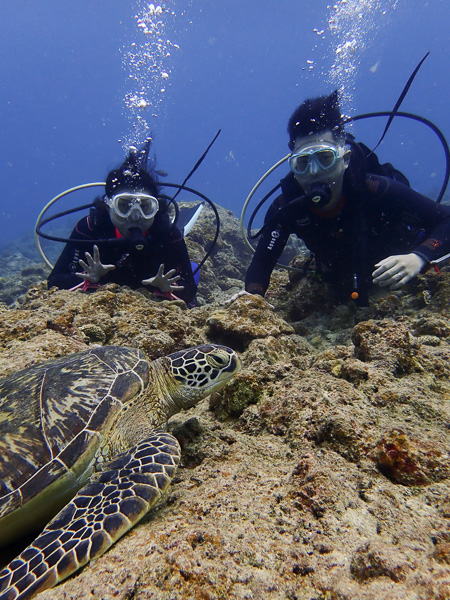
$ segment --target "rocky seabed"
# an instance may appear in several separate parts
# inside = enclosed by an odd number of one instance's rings
[[[231,384],[187,413],[176,415],[168,426],[183,446],[182,466],[167,494],[145,519],[95,562],[61,585],[38,596],[41,600],[83,599],[202,600],[442,600],[450,598],[450,343],[450,269],[425,274],[401,292],[375,294],[368,309],[335,303],[328,289],[312,277],[275,271],[266,299],[246,295],[227,305],[223,302],[241,287],[250,255],[240,239],[238,222],[231,213],[221,208],[222,236],[202,272],[198,307],[188,311],[182,302],[159,301],[146,291],[107,285],[90,294],[45,288],[45,268],[38,260],[26,265],[15,254],[18,265],[33,281],[12,295],[14,277],[20,278],[20,270],[5,270],[0,282],[10,295],[0,306],[0,364],[4,376],[28,365],[86,349],[93,344],[138,346],[152,359],[191,345],[208,342],[228,344],[240,353],[244,367]],[[201,216],[198,234],[189,238],[190,254],[199,258],[212,232],[212,218]]]

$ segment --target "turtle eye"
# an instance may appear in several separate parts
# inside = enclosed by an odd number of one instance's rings
[[[229,363],[229,358],[227,354],[220,353],[212,353],[208,355],[207,356],[207,360],[209,364],[216,368],[222,368],[226,367]]]

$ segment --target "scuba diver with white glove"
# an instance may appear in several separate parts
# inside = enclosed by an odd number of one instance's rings
[[[271,274],[291,234],[303,240],[315,259],[315,271],[325,281],[331,284],[339,299],[353,298],[359,306],[367,306],[370,287],[374,284],[396,290],[427,269],[430,263],[450,250],[450,207],[441,205],[411,189],[406,178],[389,163],[380,166],[376,155],[345,132],[336,91],[329,95],[306,100],[293,112],[288,124],[289,146],[292,153],[288,159],[290,172],[281,182],[281,194],[272,203],[267,212],[255,254],[246,274],[245,289],[247,293],[264,295],[269,285]],[[368,169],[369,161],[372,168],[375,162],[376,169]]]
[[[158,197],[159,191],[156,175],[145,168],[147,163],[149,143],[138,153],[134,148],[120,167],[108,174],[105,187],[105,195],[97,200],[89,215],[78,222],[48,279],[48,286],[69,289],[76,287],[81,278],[85,288],[93,287],[110,282],[126,285],[134,289],[145,287],[157,295],[170,299],[177,298],[184,300],[188,306],[195,306],[197,286],[194,277],[183,234],[170,220],[167,200]],[[89,240],[93,240],[90,249],[85,242]]]

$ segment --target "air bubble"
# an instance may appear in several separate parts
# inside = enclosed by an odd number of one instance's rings
[[[122,48],[122,63],[126,73],[128,89],[124,95],[124,113],[129,122],[129,132],[123,136],[123,145],[126,151],[131,143],[141,144],[148,138],[151,128],[150,123],[146,120],[158,116],[163,107],[163,102],[171,72],[171,54],[172,48],[180,49],[179,45],[171,41],[175,16],[175,12],[166,8],[165,4],[149,3],[143,0],[138,0],[136,4],[137,8],[135,14],[136,29],[133,40]]]
[[[334,57],[328,76],[329,83],[339,91],[341,103],[341,109],[350,112],[353,96],[352,92],[361,61],[362,53],[372,42],[377,32],[383,24],[381,17],[396,7],[397,1],[391,2],[387,0],[343,0],[329,7],[330,13],[328,20],[328,29],[331,34],[332,50]]]

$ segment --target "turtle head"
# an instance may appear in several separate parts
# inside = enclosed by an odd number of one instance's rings
[[[170,415],[194,405],[202,399],[225,386],[241,368],[241,362],[235,351],[225,346],[208,344],[194,347],[171,354],[159,360],[163,361],[165,376],[165,387],[169,396],[168,401],[171,406]]]

